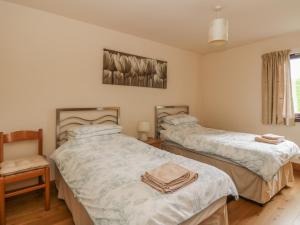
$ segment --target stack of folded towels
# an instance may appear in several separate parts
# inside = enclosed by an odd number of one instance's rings
[[[168,193],[173,192],[193,182],[198,178],[198,174],[182,167],[174,163],[170,162],[168,162],[148,172],[145,172],[145,174],[141,176],[142,181],[147,184],[159,191],[163,193]]]
[[[259,136],[255,137],[255,141],[260,142],[262,142],[270,144],[278,144],[284,141],[285,139],[285,137],[283,136],[281,136],[273,134],[266,134]]]

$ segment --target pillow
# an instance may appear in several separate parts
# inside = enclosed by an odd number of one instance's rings
[[[84,125],[75,127],[68,129],[68,134],[73,135],[89,134],[101,131],[116,129],[120,131],[122,130],[122,127],[118,125],[114,124],[96,124],[92,125]]]
[[[192,123],[184,123],[176,125],[174,125],[167,123],[161,123],[160,125],[163,129],[167,130],[168,128],[169,130],[172,129],[188,128],[190,128],[197,127],[195,126],[201,127],[200,125],[194,122],[190,122]]]
[[[163,129],[168,130],[166,129],[171,129],[176,126],[168,123],[161,123],[160,125]]]
[[[118,128],[114,128],[116,129],[100,130],[95,132],[87,133],[77,134],[70,132],[68,132],[68,140],[73,139],[79,139],[91,137],[98,136],[113,134],[120,133],[122,129]]]
[[[173,115],[167,116],[163,118],[163,122],[173,125],[177,125],[185,123],[197,123],[198,121],[198,119],[197,118],[190,115],[184,114],[176,114],[178,115]]]

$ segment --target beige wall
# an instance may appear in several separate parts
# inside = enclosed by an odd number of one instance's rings
[[[52,14],[0,1],[0,103],[0,131],[44,128],[45,152],[48,156],[54,149],[55,108],[62,107],[121,106],[121,122],[127,134],[136,136],[136,125],[138,120],[150,120],[153,129],[154,106],[158,104],[190,104],[192,114],[199,116],[202,123],[206,126],[230,130],[258,133],[272,132],[284,135],[300,144],[300,127],[269,126],[261,125],[261,55],[266,52],[287,48],[300,48],[300,32],[259,42],[249,45],[219,53],[210,54],[203,57],[196,54],[126,34],[102,28]],[[168,61],[168,86],[167,90],[159,89],[104,85],[102,83],[102,48],[109,48],[139,55],[161,59]],[[6,153],[6,158],[15,158],[23,155],[22,150],[10,151],[11,147]]]
[[[154,106],[158,104],[189,104],[193,113],[198,114],[200,102],[196,97],[198,93],[198,85],[200,81],[200,55],[122,33],[102,28],[52,14],[0,1],[0,77],[0,131],[9,131],[23,129],[32,129],[43,128],[45,140],[44,148],[47,156],[54,150],[55,140],[54,134],[55,130],[55,109],[61,107],[121,106],[121,124],[125,127],[125,132],[131,135],[136,135],[136,125],[138,120],[149,120],[154,128]],[[102,48],[109,48],[139,55],[161,59],[168,61],[168,89],[163,89],[102,85]],[[6,158],[13,158],[23,155],[21,151],[5,151]]]
[[[272,132],[284,135],[295,142],[300,146],[300,124],[294,127],[276,126],[271,126],[263,125],[261,121],[261,54],[268,52],[288,48],[295,49],[299,49],[300,45],[300,32],[295,33],[259,42],[249,45],[229,50],[223,52],[206,55],[203,60],[201,60],[203,71],[202,91],[201,95],[203,98],[203,112],[202,119],[206,126],[230,130],[257,133],[261,133]]]

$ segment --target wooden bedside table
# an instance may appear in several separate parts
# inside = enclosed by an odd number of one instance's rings
[[[152,137],[148,137],[148,140],[144,142],[155,147],[160,148],[161,144],[162,141],[159,139],[154,138]]]

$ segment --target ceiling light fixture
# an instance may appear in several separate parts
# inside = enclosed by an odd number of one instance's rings
[[[209,30],[208,43],[212,45],[219,46],[225,45],[228,41],[228,23],[227,19],[220,17],[220,11],[222,10],[222,6],[221,5],[217,5],[215,8],[216,15],[215,19],[211,22]]]

